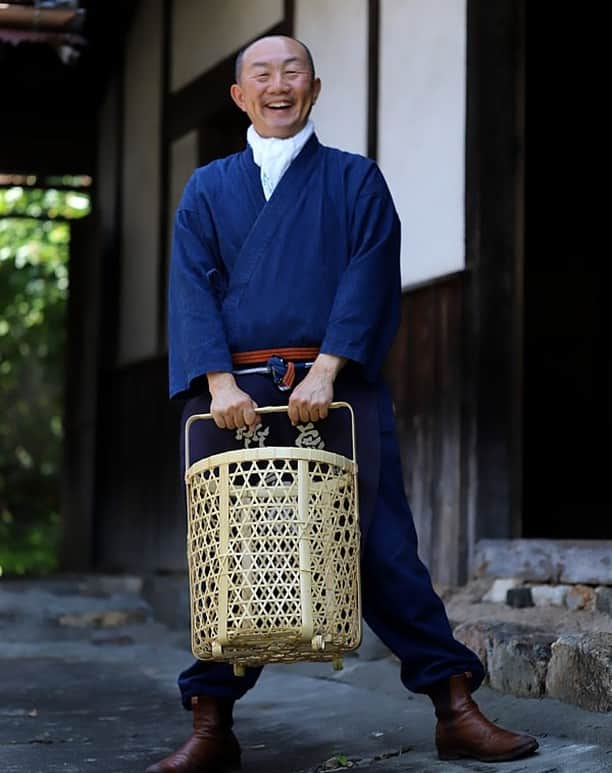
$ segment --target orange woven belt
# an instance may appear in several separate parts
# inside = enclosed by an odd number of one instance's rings
[[[319,353],[319,349],[315,347],[294,347],[292,348],[283,348],[263,350],[259,350],[237,353],[232,355],[233,364],[237,366],[266,363],[271,356],[278,356],[290,361],[301,360],[315,360]]]
[[[278,388],[282,391],[290,390],[296,380],[296,361],[298,361],[297,368],[308,369],[313,363],[319,353],[319,349],[314,347],[293,347],[276,349],[251,351],[234,354],[232,358],[234,367],[239,366],[256,366],[234,370],[234,374],[269,374]]]

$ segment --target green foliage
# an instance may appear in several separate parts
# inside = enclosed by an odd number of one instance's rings
[[[5,189],[0,189],[0,216],[5,217],[11,215],[26,215],[36,218],[42,217],[50,219],[60,217],[69,219],[82,217],[90,212],[90,200],[87,194],[75,191],[60,191],[53,189],[44,190],[38,189],[30,189],[16,186]]]
[[[15,528],[14,524],[0,521],[0,576],[4,573],[22,575],[27,573],[46,574],[57,568],[57,549],[61,533],[61,519],[58,513],[52,512],[42,516],[38,523],[30,524],[24,528]]]
[[[0,191],[0,573],[44,572],[54,569],[60,525],[59,510],[59,483],[62,431],[63,364],[65,344],[65,314],[68,289],[68,263],[70,227],[68,222],[33,218],[80,217],[89,212],[89,200],[86,195],[72,192],[30,190],[15,187]]]

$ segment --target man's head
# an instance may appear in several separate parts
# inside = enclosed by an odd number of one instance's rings
[[[312,107],[320,92],[321,82],[315,76],[313,58],[305,45],[291,37],[281,36],[268,36],[254,42],[240,52],[236,61],[236,81],[231,88],[232,98],[239,108],[246,112],[258,134],[263,137],[287,138],[295,135],[305,126]]]

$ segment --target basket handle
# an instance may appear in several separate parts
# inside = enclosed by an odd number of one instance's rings
[[[212,413],[194,414],[188,418],[185,427],[185,469],[187,470],[190,466],[189,430],[192,424],[198,420],[209,420],[213,418]],[[342,401],[337,401],[330,404],[329,409],[345,408],[350,412],[351,425],[352,455],[352,460],[356,465],[356,443],[355,420],[353,408],[348,402]],[[255,412],[261,415],[275,413],[288,413],[288,406],[268,406],[255,408]]]

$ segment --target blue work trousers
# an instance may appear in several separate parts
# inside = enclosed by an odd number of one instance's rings
[[[411,512],[404,492],[399,450],[396,437],[392,407],[387,391],[383,386],[378,400],[380,425],[380,478],[377,502],[362,556],[362,597],[363,617],[374,632],[401,661],[401,679],[406,688],[416,693],[427,693],[434,684],[456,674],[472,672],[472,688],[477,689],[484,676],[484,669],[476,654],[454,638],[442,601],[434,591],[428,571],[417,555],[417,537]],[[191,696],[210,695],[238,700],[255,684],[263,668],[247,668],[245,676],[234,676],[232,665],[197,661],[180,675],[178,681],[184,707],[189,709]]]

